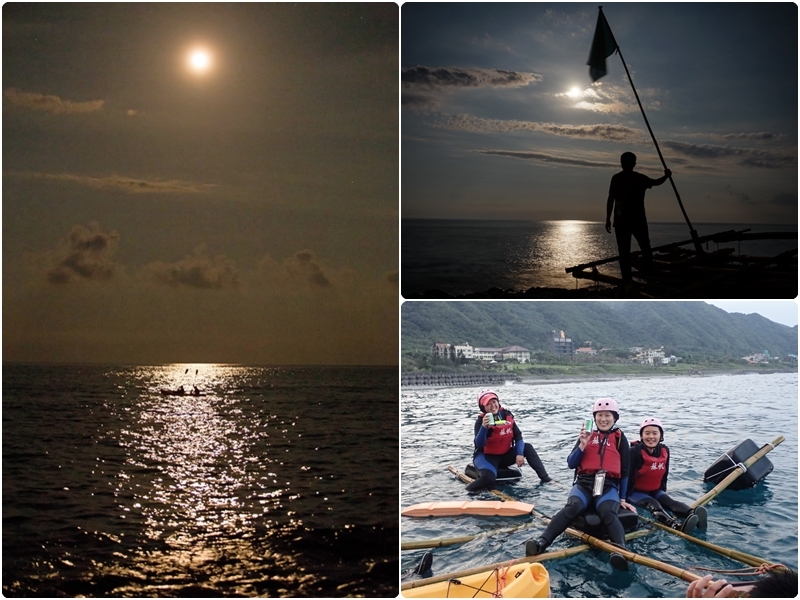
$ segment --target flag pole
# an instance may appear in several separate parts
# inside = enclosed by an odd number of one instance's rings
[[[656,138],[650,125],[626,64],[618,44],[614,38],[616,50],[619,55],[641,112],[662,164],[665,170],[668,168],[659,146]],[[697,232],[694,229],[685,210],[679,192],[670,174],[669,180],[676,197],[685,220],[690,230],[691,237],[694,243],[695,249],[698,255],[704,254]],[[599,9],[602,14],[602,5]],[[605,19],[604,13],[603,18]]]

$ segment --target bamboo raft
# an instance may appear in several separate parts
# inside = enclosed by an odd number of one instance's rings
[[[798,274],[797,247],[766,257],[741,255],[741,242],[760,240],[798,240],[797,232],[775,232],[753,233],[748,229],[727,231],[664,245],[653,248],[653,269],[646,281],[635,274],[628,290],[642,297],[655,298],[751,298],[794,299],[798,293]],[[587,279],[595,282],[622,288],[626,284],[621,278],[599,271],[598,267],[618,262],[619,256],[609,258],[565,268],[565,272],[577,279]],[[641,251],[631,252],[631,261],[635,269],[641,268]],[[716,250],[708,251],[710,244],[717,244]],[[718,246],[737,243],[737,248]]]
[[[567,557],[593,548],[621,553],[628,561],[659,570],[688,582],[700,579],[701,575],[680,567],[621,549],[595,537],[572,528],[567,528],[566,534],[583,542],[581,545],[554,552],[538,555],[534,558],[538,562]],[[651,520],[640,517],[650,528],[637,530],[626,534],[626,540],[630,540],[662,530],[744,564],[756,567],[771,563],[766,559],[704,541]],[[692,507],[705,505],[716,497],[751,466],[785,440],[784,436],[779,436],[770,443],[765,444],[749,458],[730,472],[727,477],[717,484],[714,488],[692,503]],[[530,523],[509,529],[503,529],[474,536],[402,543],[401,550],[441,547],[466,543],[477,538],[527,529],[534,524]],[[515,559],[505,562],[403,583],[400,589],[408,590],[473,574],[501,567],[507,567],[520,559]],[[447,469],[466,484],[473,480],[451,466]],[[490,490],[492,494],[506,501],[513,501],[513,498],[498,490]],[[540,521],[549,522],[549,518],[534,510],[533,513]],[[786,568],[781,565],[772,565],[776,568]]]

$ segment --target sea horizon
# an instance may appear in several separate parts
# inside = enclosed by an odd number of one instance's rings
[[[418,219],[404,218],[401,223],[401,294],[407,298],[429,290],[438,290],[455,295],[485,292],[491,288],[520,291],[538,287],[567,289],[594,285],[589,281],[579,282],[565,269],[618,255],[615,235],[605,230],[605,223],[600,221],[560,220],[537,221],[533,220]],[[737,253],[755,256],[773,256],[798,245],[796,238],[787,240],[753,240],[723,244],[705,243],[708,250],[730,247]],[[692,225],[700,238],[725,231],[748,230],[752,233],[797,232],[797,224],[783,225],[773,224],[699,222]],[[649,237],[653,248],[678,242],[687,243],[693,239],[685,222],[650,222]],[[602,265],[603,272],[619,278],[619,266],[613,262]],[[638,244],[633,239],[632,250],[638,250]]]

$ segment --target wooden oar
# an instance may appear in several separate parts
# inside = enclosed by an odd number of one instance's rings
[[[590,535],[572,528],[568,528],[564,531],[569,535],[583,541],[587,544],[606,551],[610,553],[617,552],[630,561],[650,567],[680,578],[686,581],[690,582],[701,578],[701,576],[690,571],[676,567],[667,563],[636,554]],[[463,482],[471,482],[473,479],[464,474],[460,473],[450,465],[447,470],[457,475]],[[549,523],[550,519],[534,509],[533,514],[545,521]],[[492,491],[503,497],[509,498],[511,497],[492,489]]]
[[[727,488],[727,487],[746,470],[738,466],[715,487],[692,504],[692,508],[705,505]],[[759,460],[774,448],[786,439],[781,435],[770,444],[766,444],[757,452],[743,463],[745,467],[749,467]]]

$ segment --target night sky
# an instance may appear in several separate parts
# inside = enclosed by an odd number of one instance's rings
[[[398,241],[398,7],[393,4],[4,4],[3,10],[3,359],[24,361],[195,362],[367,364],[393,364],[397,362]]]
[[[525,219],[537,220],[572,219],[603,222],[610,178],[618,170],[620,153],[630,150],[638,155],[637,170],[657,179],[664,172],[618,55],[607,58],[608,74],[593,85],[586,65],[598,15],[598,4],[534,3],[505,4],[413,3],[402,5],[401,69],[402,217],[407,218]],[[798,7],[793,3],[626,3],[602,5],[604,12],[624,58],[691,222],[797,224]],[[684,219],[669,183],[649,191],[646,204],[649,221],[680,222]]]

